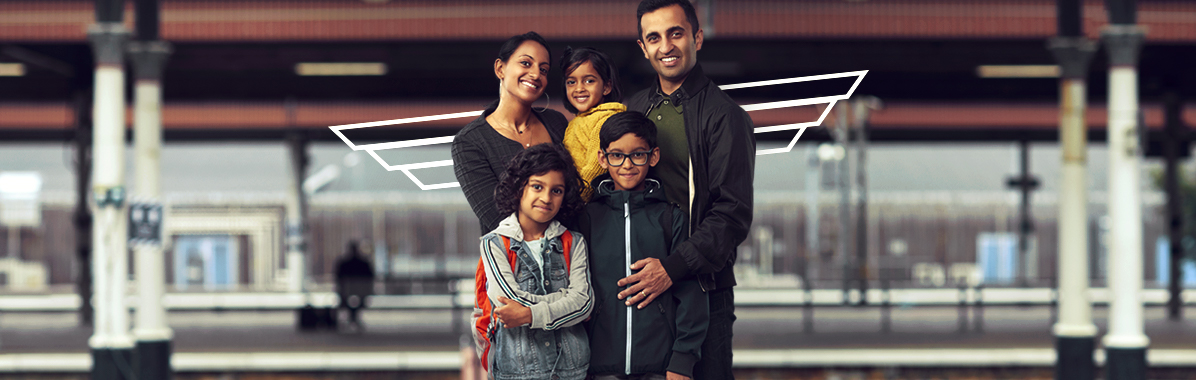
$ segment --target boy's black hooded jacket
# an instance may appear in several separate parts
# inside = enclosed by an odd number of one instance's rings
[[[596,305],[590,320],[586,323],[591,345],[590,373],[598,375],[655,373],[662,374],[668,371],[692,377],[693,367],[700,357],[700,347],[705,338],[708,322],[708,299],[694,277],[678,282],[644,309],[626,306],[617,296],[621,289],[616,282],[632,273],[629,268],[632,263],[649,257],[663,259],[669,255],[671,249],[685,240],[687,227],[684,214],[678,206],[668,203],[659,182],[650,178],[645,181],[645,189],[640,191],[616,191],[608,174],[595,180],[595,197],[586,207],[580,222],[590,247],[590,277]],[[664,229],[670,225],[672,231],[668,234]]]

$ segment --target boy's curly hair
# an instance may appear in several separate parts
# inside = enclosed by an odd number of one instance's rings
[[[495,189],[494,198],[497,209],[502,215],[508,215],[519,210],[523,192],[530,176],[546,174],[550,171],[558,171],[563,174],[565,185],[564,199],[554,219],[561,222],[569,220],[583,208],[585,203],[580,196],[582,182],[570,154],[563,148],[556,144],[545,143],[532,146],[516,154],[512,159],[507,168],[500,176],[499,182]]]

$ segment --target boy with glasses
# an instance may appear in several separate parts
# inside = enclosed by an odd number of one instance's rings
[[[685,215],[677,205],[668,202],[660,182],[648,177],[649,170],[660,161],[660,152],[657,146],[655,124],[639,112],[623,112],[609,117],[599,133],[601,151],[597,152],[599,162],[608,173],[594,180],[595,197],[586,207],[579,221],[581,230],[590,244],[590,267],[596,307],[586,325],[591,344],[590,372],[597,380],[630,379],[689,379],[698,360],[708,325],[708,299],[694,278],[680,281],[656,297],[656,302],[646,308],[629,305],[617,297],[622,288],[616,285],[619,280],[632,274],[631,263],[648,258],[664,259],[687,237]]]

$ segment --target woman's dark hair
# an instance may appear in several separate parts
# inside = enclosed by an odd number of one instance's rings
[[[580,66],[583,62],[590,62],[606,85],[610,86],[611,90],[610,94],[603,95],[603,100],[598,104],[609,102],[621,102],[622,98],[621,91],[618,85],[618,77],[617,72],[610,62],[609,57],[597,49],[586,47],[575,49],[571,47],[566,47],[560,66],[565,77],[566,77]],[[577,114],[578,110],[567,100],[564,100],[564,107],[572,113]]]
[[[512,159],[507,169],[502,173],[494,194],[496,207],[501,214],[508,215],[515,212],[519,209],[524,190],[530,177],[534,175],[542,175],[552,171],[558,171],[563,174],[565,185],[564,199],[554,220],[562,221],[571,220],[574,215],[581,211],[585,204],[580,195],[582,182],[569,153],[558,144],[544,143],[532,146],[516,154]]]
[[[526,41],[533,41],[542,45],[548,53],[548,63],[551,64],[551,50],[544,38],[534,31],[529,31],[529,32],[519,35],[514,36],[505,41],[498,52],[498,59],[505,63],[508,62],[513,53]]]

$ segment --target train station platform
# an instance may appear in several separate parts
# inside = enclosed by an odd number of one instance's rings
[[[1048,305],[1007,303],[962,309],[948,301],[896,304],[891,307],[828,305],[810,307],[751,302],[758,294],[745,290],[738,299],[734,343],[736,369],[741,372],[782,371],[781,377],[801,376],[792,371],[825,371],[829,369],[892,370],[905,368],[941,371],[969,369],[1020,370],[1018,377],[1035,377],[1053,366],[1052,308]],[[456,374],[462,363],[462,335],[467,333],[464,309],[416,306],[367,309],[363,314],[364,330],[298,332],[294,311],[281,307],[175,307],[167,314],[174,333],[173,367],[177,373],[352,373],[358,372]],[[91,366],[87,342],[92,330],[78,326],[75,310],[13,310],[10,298],[5,312],[0,313],[0,374],[86,373]],[[1150,306],[1146,312],[1146,334],[1152,338],[1148,358],[1153,370],[1189,371],[1196,368],[1196,320],[1169,321],[1162,307]],[[1095,322],[1103,333],[1107,324],[1105,307],[1097,306],[1094,311]],[[1196,306],[1187,306],[1186,315],[1196,315]],[[1104,356],[1097,350],[1098,364]]]

